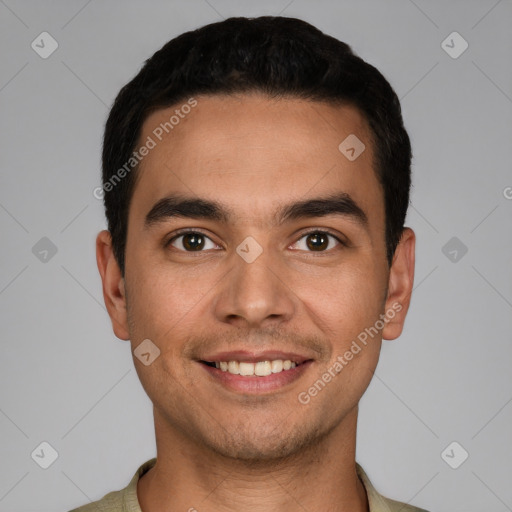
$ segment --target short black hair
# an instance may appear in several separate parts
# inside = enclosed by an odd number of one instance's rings
[[[136,163],[132,159],[133,172],[127,172],[126,164],[132,157],[139,140],[143,123],[152,112],[188,100],[194,95],[219,95],[260,92],[272,97],[288,97],[355,106],[361,112],[371,131],[371,141],[375,156],[374,169],[384,191],[386,250],[389,266],[403,231],[408,206],[411,181],[411,144],[403,123],[399,100],[391,86],[379,71],[356,55],[347,44],[325,34],[307,22],[294,18],[274,16],[262,16],[257,18],[234,17],[184,33],[168,42],[147,61],[136,76],[121,89],[111,109],[105,128],[102,157],[103,199],[115,257],[124,277],[128,213],[136,179]]]

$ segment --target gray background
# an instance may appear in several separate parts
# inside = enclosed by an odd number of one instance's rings
[[[381,493],[435,511],[512,511],[512,375],[512,278],[511,253],[512,171],[512,2],[507,0],[455,1],[330,1],[276,0],[259,2],[218,0],[164,1],[28,1],[0,0],[1,102],[0,130],[1,150],[0,222],[2,237],[0,288],[2,332],[0,371],[0,512],[68,510],[126,485],[139,465],[155,455],[151,404],[138,381],[128,343],[115,339],[104,307],[94,251],[95,234],[105,227],[101,202],[91,192],[100,184],[100,148],[103,125],[114,96],[152,53],[177,34],[231,16],[283,15],[302,18],[353,46],[356,52],[383,71],[399,95],[414,151],[412,204],[407,223],[418,233],[416,287],[404,333],[398,340],[385,342],[375,377],[361,403],[357,458]],[[58,50],[43,60],[30,45],[45,30],[58,42]],[[58,459],[44,470],[30,456],[44,440],[58,452]],[[455,30],[470,44],[459,58],[451,57],[440,44]],[[459,443],[446,460],[458,464],[465,449],[469,458],[455,470],[440,455],[452,441]],[[452,52],[461,49],[462,40],[447,40]],[[57,248],[56,254],[42,252],[48,244],[47,237]]]

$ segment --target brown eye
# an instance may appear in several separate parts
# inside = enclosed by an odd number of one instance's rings
[[[190,233],[192,234],[187,234],[183,236],[183,246],[188,250],[193,250],[191,251],[200,250],[203,248],[205,244],[203,235],[195,233]]]
[[[329,243],[327,234],[318,232],[320,233],[315,233],[307,235],[306,239],[306,243],[309,249],[314,251],[318,250],[323,251],[328,247]]]
[[[294,245],[299,249],[309,252],[326,252],[337,245],[346,245],[334,235],[327,232],[316,230],[318,231],[312,231],[303,235]]]
[[[199,232],[189,231],[191,232],[186,232],[172,238],[167,245],[171,245],[177,249],[186,252],[200,252],[204,249],[216,248],[217,247],[209,237]]]

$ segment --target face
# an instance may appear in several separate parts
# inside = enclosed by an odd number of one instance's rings
[[[390,270],[386,260],[384,194],[374,171],[372,146],[367,125],[356,108],[294,99],[272,100],[257,94],[234,97],[198,96],[196,105],[159,139],[154,132],[174,114],[179,105],[153,113],[144,123],[140,143],[152,138],[156,143],[140,164],[129,213],[124,281],[113,256],[107,231],[98,235],[98,262],[103,280],[105,298],[117,337],[130,339],[133,351],[146,339],[151,353],[160,354],[147,366],[134,356],[136,370],[164,428],[219,454],[240,459],[261,460],[290,455],[311,445],[341,425],[356,408],[377,364],[382,337],[395,338],[401,331],[412,286],[414,235],[406,229]],[[350,150],[343,154],[337,146],[353,133],[366,147],[355,160]]]

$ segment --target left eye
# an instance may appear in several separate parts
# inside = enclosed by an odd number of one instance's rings
[[[341,242],[338,238],[331,234],[326,232],[320,231],[313,231],[305,234],[297,241],[295,245],[300,245],[299,249],[302,250],[317,252],[324,252],[329,249],[331,249],[333,245],[341,244]],[[335,241],[332,243],[330,242]]]

